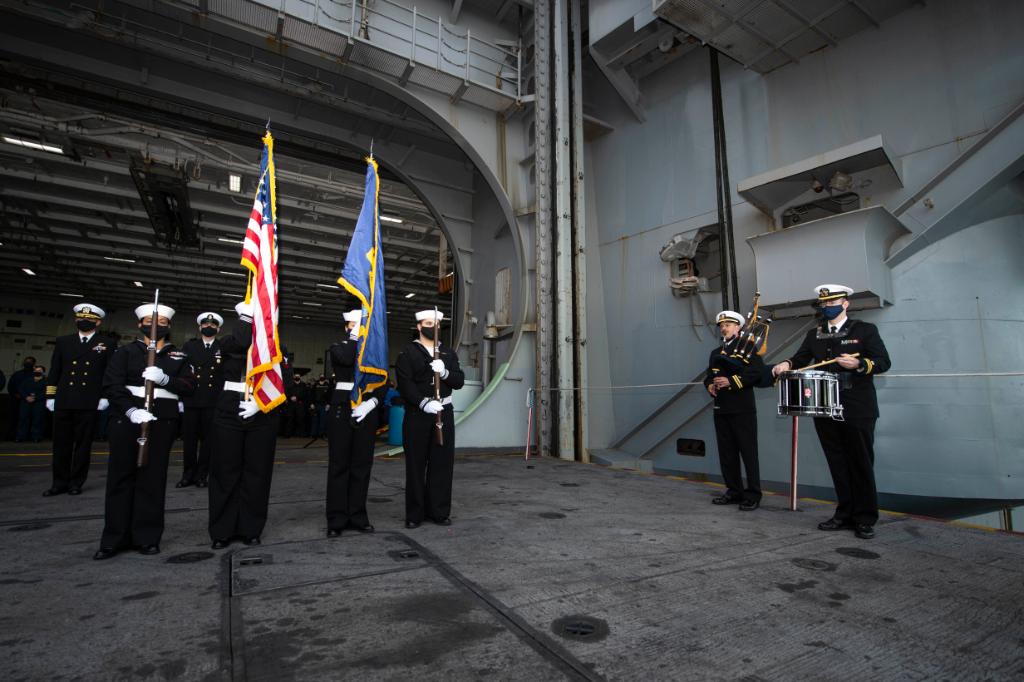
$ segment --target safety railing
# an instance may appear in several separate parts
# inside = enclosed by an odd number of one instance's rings
[[[457,101],[463,99],[489,108],[500,109],[520,100],[521,92],[521,56],[518,46],[507,47],[446,23],[442,17],[421,14],[418,9],[386,0],[171,0],[253,28],[334,57],[343,57],[365,67],[394,76],[404,85],[409,82],[444,92]]]

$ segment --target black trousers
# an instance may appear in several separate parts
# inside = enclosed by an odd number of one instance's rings
[[[269,500],[279,422],[277,409],[268,414],[260,413],[244,421],[235,414],[217,410],[213,426],[214,455],[210,460],[209,495],[209,532],[212,540],[229,539],[238,536],[249,538],[261,536],[267,520]]]
[[[87,478],[90,465],[92,445],[96,423],[97,413],[95,409],[84,410],[58,409],[53,414],[53,488],[60,489],[71,487],[82,487]]]
[[[328,414],[328,444],[329,462],[327,482],[326,507],[327,525],[329,529],[343,529],[348,525],[361,527],[369,524],[366,503],[372,470],[378,410],[373,411],[360,423],[353,427],[351,423],[351,409],[346,405],[332,408]]]
[[[406,412],[403,424],[403,435],[406,469],[406,520],[419,523],[426,518],[438,521],[450,517],[451,506],[455,432],[453,411],[450,405],[443,410],[442,426],[443,446],[436,443],[435,416],[411,409]]]
[[[182,480],[191,482],[207,479],[212,448],[213,421],[216,408],[212,406],[208,407],[186,407],[182,418],[183,464]]]
[[[758,502],[762,496],[759,472],[757,430],[757,414],[752,413],[722,414],[714,413],[714,421],[721,469],[728,495]],[[747,477],[747,484],[744,489],[741,468],[741,458]]]
[[[178,419],[160,419],[149,424],[148,443],[148,464],[141,468],[136,467],[140,426],[132,423],[126,416],[111,417],[109,428],[110,451],[107,476],[105,506],[105,525],[99,546],[120,549],[128,547],[159,544],[164,528],[164,512],[169,453],[178,428]]]
[[[834,516],[837,520],[849,520],[858,524],[874,525],[878,519],[877,494],[873,469],[874,458],[873,436],[876,419],[847,419],[841,422],[825,418],[814,418],[814,425],[829,466],[837,498],[837,506]]]

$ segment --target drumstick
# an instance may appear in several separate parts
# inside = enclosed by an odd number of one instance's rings
[[[803,371],[812,369],[831,364],[837,362],[840,358],[833,358],[833,359],[824,361],[817,363],[804,367],[796,371]],[[850,357],[856,358],[860,356],[860,352],[856,353],[850,354]]]

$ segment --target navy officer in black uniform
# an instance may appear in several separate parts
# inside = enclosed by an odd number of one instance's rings
[[[366,396],[356,408],[351,407],[351,395],[359,346],[358,335],[363,316],[361,309],[344,312],[344,317],[348,338],[332,345],[328,351],[336,383],[332,394],[328,422],[328,444],[329,460],[326,503],[327,537],[338,537],[344,529],[350,528],[362,533],[370,533],[375,530],[369,520],[366,505],[372,469],[378,414],[376,407],[383,402],[385,387],[379,387],[372,396]]]
[[[439,525],[450,525],[455,431],[451,393],[463,387],[464,375],[454,350],[440,344],[439,331],[443,314],[427,309],[416,314],[418,336],[400,352],[396,362],[398,389],[406,404],[403,433],[406,467],[406,528],[417,528],[427,517]],[[438,413],[442,415],[443,444],[437,444],[435,420]],[[434,372],[440,373],[440,402],[434,398]],[[433,360],[433,354],[435,343],[439,349],[439,359]]]
[[[99,333],[98,329],[105,315],[103,309],[88,303],[82,303],[74,306],[76,333],[56,338],[46,390],[46,407],[53,413],[53,455],[52,462],[53,478],[51,487],[42,494],[47,497],[64,493],[79,495],[87,477],[90,465],[91,451],[98,411],[108,409],[108,400],[102,396],[103,377],[108,363],[116,347],[116,340]]]
[[[873,470],[874,458],[873,439],[875,426],[879,413],[873,377],[888,370],[891,365],[887,350],[874,324],[848,317],[849,298],[854,292],[849,286],[823,283],[814,289],[824,321],[817,328],[809,331],[794,357],[773,366],[773,374],[801,368],[810,364],[835,359],[834,363],[821,368],[838,374],[840,403],[843,407],[843,421],[826,418],[814,418],[814,426],[829,466],[837,497],[837,505],[833,518],[819,524],[818,529],[828,531],[852,528],[858,538],[867,539],[874,538],[874,526],[878,519],[877,495]]]
[[[725,493],[712,499],[712,503],[718,505],[738,504],[741,511],[757,510],[762,496],[759,473],[756,406],[753,388],[761,383],[766,371],[761,357],[754,353],[748,359],[736,353],[737,335],[745,319],[738,312],[723,309],[716,318],[723,340],[722,345],[711,352],[708,372],[703,384],[714,399],[714,422],[721,469],[726,489]],[[747,486],[743,486],[741,459],[747,476]]]
[[[191,339],[184,344],[182,349],[188,356],[196,382],[195,392],[182,400],[184,407],[182,429],[183,451],[183,475],[175,487],[181,488],[193,485],[199,488],[206,488],[212,448],[213,417],[218,398],[223,388],[222,360],[220,344],[216,337],[224,321],[221,315],[214,312],[204,312],[196,317],[201,337]]]
[[[142,555],[157,555],[164,527],[164,514],[169,454],[179,426],[178,398],[190,394],[195,386],[187,356],[166,340],[175,311],[168,306],[149,303],[134,309],[139,322],[140,338],[114,352],[104,375],[103,390],[110,403],[109,442],[110,446],[105,505],[105,523],[99,549],[92,558],[99,560],[107,559],[124,549],[135,546]],[[148,422],[148,463],[140,469],[137,465],[140,426]],[[156,362],[152,367],[146,367],[153,315],[157,315]],[[149,410],[144,409],[145,381],[154,383],[153,401]]]
[[[240,302],[235,308],[239,319],[221,339],[223,389],[216,405],[213,424],[213,455],[210,463],[208,528],[213,549],[224,549],[236,538],[240,538],[246,545],[259,545],[268,516],[269,501],[281,405],[264,414],[246,390],[247,357],[252,341],[252,303]],[[281,369],[285,385],[292,381],[293,374],[288,362],[286,349],[282,346]]]

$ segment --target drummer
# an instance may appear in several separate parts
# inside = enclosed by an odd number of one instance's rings
[[[735,352],[739,332],[744,320],[743,316],[732,310],[722,310],[716,318],[722,337],[722,345],[711,352],[708,372],[704,381],[705,387],[714,400],[714,423],[721,470],[726,489],[723,494],[712,499],[712,503],[718,505],[738,504],[741,511],[752,511],[758,509],[762,495],[759,476],[756,405],[753,388],[761,383],[765,370],[762,359],[755,353],[748,359]],[[747,484],[744,489],[741,467],[741,457],[747,476]]]
[[[849,298],[854,292],[849,286],[823,283],[814,289],[822,323],[808,332],[794,357],[773,366],[773,375],[825,361],[834,361],[819,368],[838,374],[840,403],[843,407],[843,422],[824,417],[814,419],[815,429],[829,466],[836,492],[837,504],[833,517],[817,525],[824,532],[851,528],[859,539],[874,538],[874,526],[878,519],[877,495],[873,470],[874,457],[873,442],[874,429],[879,413],[873,377],[888,370],[891,364],[887,351],[875,324],[848,317]]]

